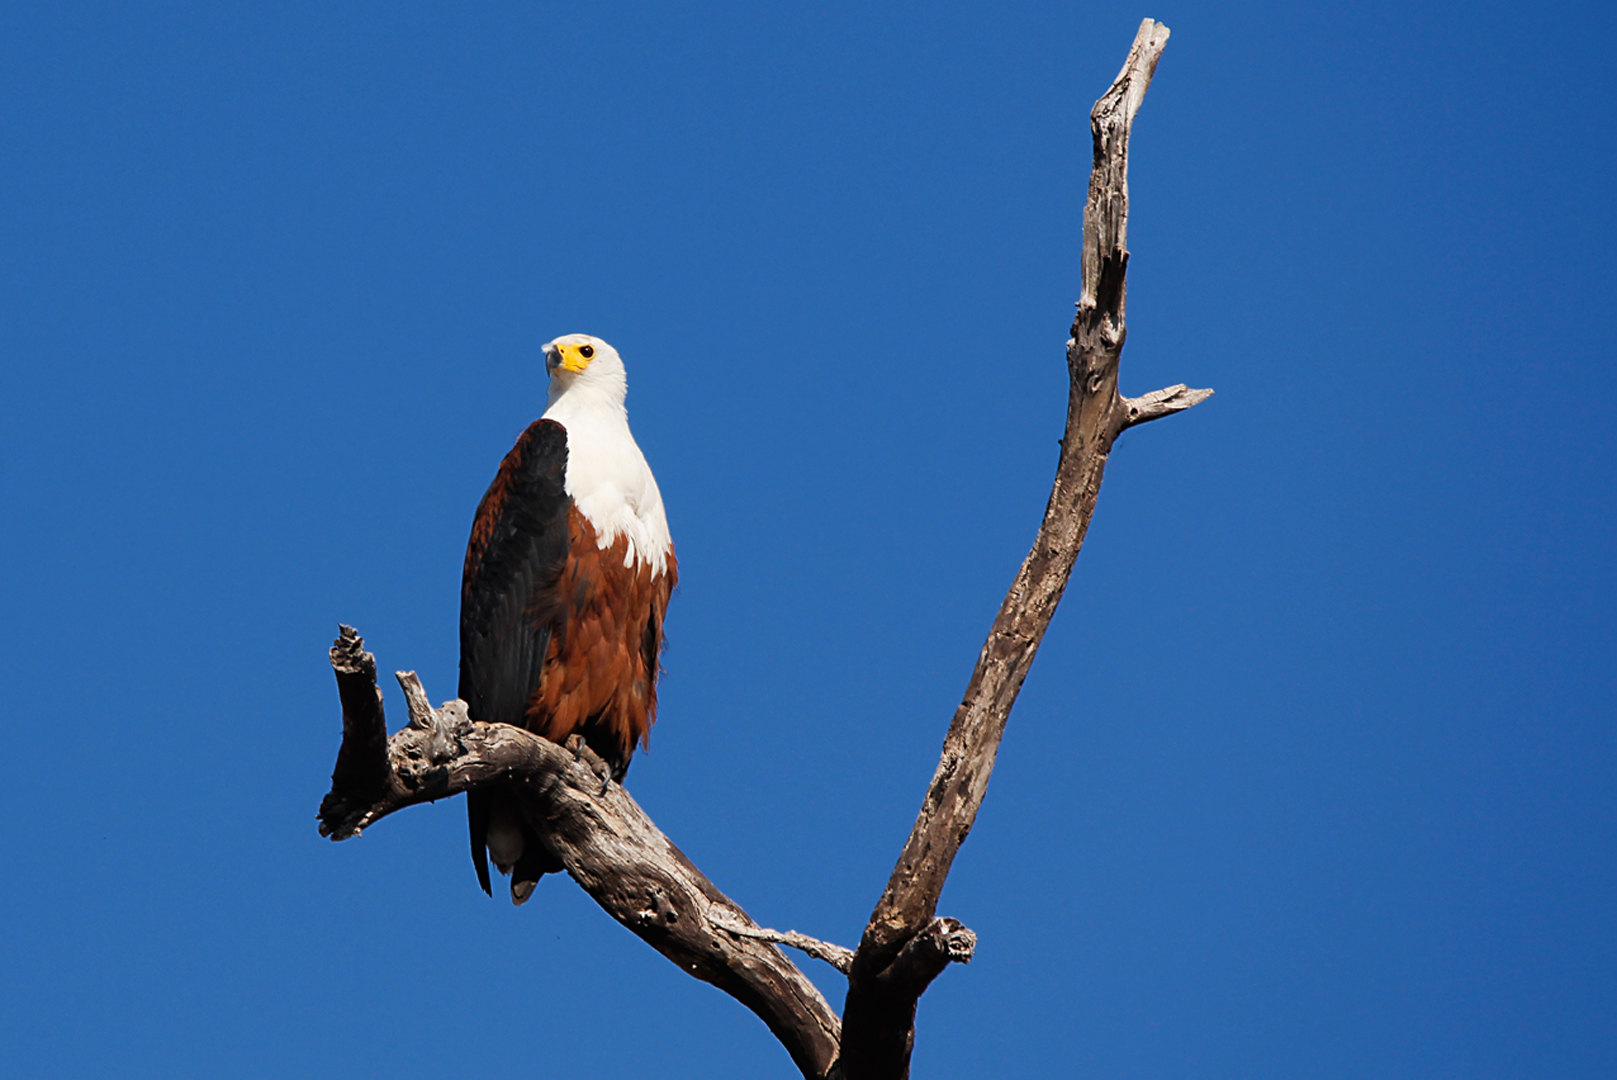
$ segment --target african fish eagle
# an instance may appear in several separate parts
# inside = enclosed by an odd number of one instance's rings
[[[664,613],[677,577],[677,566],[658,485],[627,424],[625,367],[615,349],[597,338],[575,333],[558,338],[543,347],[550,380],[547,408],[508,452],[475,514],[463,571],[459,694],[474,721],[517,725],[558,743],[577,733],[621,781],[637,744],[646,745],[657,708],[656,686]],[[488,859],[510,877],[513,904],[526,902],[542,874],[562,869],[523,817],[515,791],[496,783],[468,792],[470,841],[479,884],[492,896]]]

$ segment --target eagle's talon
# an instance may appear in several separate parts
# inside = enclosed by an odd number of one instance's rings
[[[601,780],[601,786],[596,792],[596,797],[604,796],[609,788],[612,778],[612,770],[609,764],[587,745],[581,735],[575,733],[567,738],[562,744],[564,748],[572,752],[575,760],[586,767]]]

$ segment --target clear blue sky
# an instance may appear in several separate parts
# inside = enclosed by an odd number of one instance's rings
[[[665,492],[681,563],[660,722],[628,785],[661,826],[761,923],[854,943],[911,822],[972,660],[1042,511],[1059,435],[1091,107],[1147,15],[1174,32],[1135,131],[1126,393],[1182,381],[1218,389],[1211,402],[1121,440],[1077,574],[1014,712],[986,805],[941,904],[980,933],[978,959],[941,977],[921,1005],[917,1077],[1608,1077],[1617,1072],[1617,780],[1613,376],[1617,17],[1611,4],[1203,4],[1066,3],[753,5],[7,4],[0,19],[0,624],[10,766],[0,792],[0,1039],[9,1076],[790,1076],[793,1069],[758,1020],[655,955],[557,878],[520,911],[476,889],[460,802],[415,809],[342,846],[314,832],[340,729],[325,651],[339,620],[359,626],[384,669],[417,668],[435,700],[455,691],[458,570],[471,513],[501,454],[544,403],[540,343],[566,331],[600,334],[626,357],[632,421]],[[839,976],[802,961],[840,1008]]]

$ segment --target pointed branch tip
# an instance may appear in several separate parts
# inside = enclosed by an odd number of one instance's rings
[[[1214,395],[1213,389],[1191,389],[1183,383],[1133,398],[1123,398],[1127,414],[1125,428],[1136,426],[1193,407]]]

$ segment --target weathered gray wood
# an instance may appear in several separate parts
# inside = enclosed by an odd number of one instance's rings
[[[998,613],[946,736],[940,760],[915,824],[856,951],[843,1018],[842,1069],[848,1080],[897,1080],[908,1075],[915,1011],[921,992],[946,963],[915,961],[916,943],[936,934],[935,908],[956,853],[971,828],[984,797],[1008,716],[1068,581],[1090,522],[1111,446],[1125,427],[1189,407],[1212,393],[1175,387],[1127,402],[1117,390],[1118,366],[1125,336],[1127,188],[1127,149],[1131,126],[1168,37],[1169,29],[1148,19],[1143,22],[1120,74],[1092,110],[1093,162],[1084,216],[1083,287],[1068,347],[1069,410],[1052,492],[1037,536]]]
[[[609,914],[688,973],[719,987],[756,1013],[787,1050],[805,1077],[826,1077],[835,1062],[840,1034],[839,1020],[818,990],[777,948],[750,932],[760,930],[747,913],[715,887],[653,823],[622,787],[604,778],[604,766],[578,741],[570,750],[512,726],[473,723],[459,699],[433,709],[413,672],[398,675],[411,711],[409,724],[387,740],[374,738],[384,724],[373,659],[356,633],[345,627],[332,656],[344,706],[344,738],[333,788],[320,807],[320,833],[336,840],[352,837],[389,814],[412,805],[453,795],[499,776],[520,786],[525,812],[576,882]],[[361,791],[342,786],[355,777],[370,785]]]
[[[854,950],[832,943],[821,941],[795,931],[781,932],[766,928],[749,927],[721,924],[723,928],[740,935],[762,941],[785,944],[829,964],[846,976],[851,967]]]
[[[1122,398],[1126,411],[1126,427],[1132,427],[1182,411],[1202,402],[1213,395],[1212,389],[1191,390],[1183,383],[1148,393],[1137,398]]]

